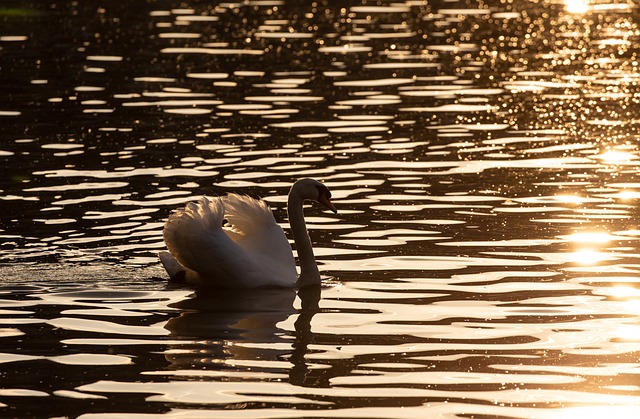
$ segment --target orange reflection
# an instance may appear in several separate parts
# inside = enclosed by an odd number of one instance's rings
[[[581,232],[563,236],[558,236],[562,239],[573,242],[586,243],[606,243],[616,238],[616,236],[613,236],[605,232]]]
[[[584,202],[584,200],[582,197],[575,195],[557,195],[553,197],[553,199],[564,203],[579,204]]]
[[[590,402],[593,402],[593,393],[585,392],[582,402],[587,404],[586,406],[570,407],[558,410],[551,415],[546,417],[557,419],[573,419],[577,418],[584,419],[601,419],[605,417],[617,417],[622,419],[637,418],[640,407],[634,404],[626,405],[620,405],[620,401],[616,399],[616,396],[599,396],[597,401],[603,405],[591,405]],[[633,399],[629,402],[633,403]]]
[[[617,197],[622,200],[627,200],[636,199],[640,198],[640,192],[627,190],[623,190],[617,194]]]
[[[637,315],[640,314],[640,299],[629,299],[631,300],[623,301],[622,305],[624,309],[627,314],[633,314]],[[634,326],[631,336],[626,336],[630,339],[638,339],[638,326]]]
[[[564,0],[565,10],[569,13],[577,14],[581,14],[585,13],[590,9],[588,0]]]
[[[601,246],[619,238],[604,231],[581,231],[557,237],[568,242],[575,243],[576,247],[575,251],[569,254],[569,261],[582,265],[595,265],[611,258],[610,252],[602,252],[598,250]]]
[[[635,158],[635,154],[626,152],[618,151],[608,151],[604,153],[594,157],[601,160],[605,163],[612,164],[620,164],[627,163]]]
[[[620,300],[618,307],[622,309],[625,314],[632,314],[636,315],[640,314],[640,289],[627,285],[615,285],[613,286],[600,288],[595,291],[595,294],[607,296]],[[633,324],[635,325],[626,325],[618,327],[619,331],[616,335],[622,338],[633,338],[637,339],[639,335],[638,333],[640,326]],[[627,332],[632,329],[631,337]]]
[[[607,290],[607,294],[612,296],[621,298],[640,297],[640,289],[635,288],[627,285],[616,285],[618,286],[609,287]]]
[[[584,249],[580,249],[570,254],[570,261],[582,265],[594,265],[599,263],[609,258],[609,254],[601,252],[591,249],[586,248]]]
[[[640,289],[627,285],[616,285],[597,291],[598,294],[610,296],[620,300],[619,303],[618,310],[628,315],[640,315]],[[615,338],[637,342],[640,335],[640,326],[639,326],[634,322],[627,324],[621,324],[616,327]]]

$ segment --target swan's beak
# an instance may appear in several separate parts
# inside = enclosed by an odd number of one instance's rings
[[[337,210],[334,205],[330,202],[329,197],[325,193],[321,194],[318,200],[320,203],[330,210],[335,214],[337,214]]]

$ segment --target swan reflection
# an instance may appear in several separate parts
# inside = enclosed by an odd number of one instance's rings
[[[197,290],[191,298],[176,303],[171,306],[182,311],[179,315],[169,320],[165,326],[172,337],[192,340],[195,344],[175,346],[164,353],[173,370],[203,370],[217,364],[219,368],[250,365],[255,372],[263,368],[282,368],[284,364],[289,366],[289,379],[292,384],[304,385],[308,368],[305,361],[308,346],[312,341],[311,320],[318,311],[321,292],[320,285],[301,289],[269,289],[251,290],[207,289]],[[293,331],[282,328],[281,323],[297,314]]]

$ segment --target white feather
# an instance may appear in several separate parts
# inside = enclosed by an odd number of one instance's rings
[[[276,222],[270,209],[264,201],[236,194],[231,194],[225,197],[204,198],[188,204],[171,215],[165,225],[164,238],[170,253],[187,271],[187,281],[196,283],[213,282],[220,286],[230,288],[249,288],[265,286],[291,287],[298,278],[291,248],[282,229]],[[229,225],[223,228],[223,218],[228,219]],[[175,275],[175,269],[167,270],[170,275]]]

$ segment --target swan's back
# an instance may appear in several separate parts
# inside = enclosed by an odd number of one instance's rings
[[[269,207],[264,201],[254,199],[243,195],[231,194],[225,197],[202,198],[198,201],[189,203],[171,215],[165,224],[164,239],[171,254],[180,264],[189,270],[197,273],[198,281],[231,288],[249,288],[265,286],[277,286],[290,287],[298,279],[291,248],[281,227],[277,224]],[[225,217],[229,226],[222,227]]]

